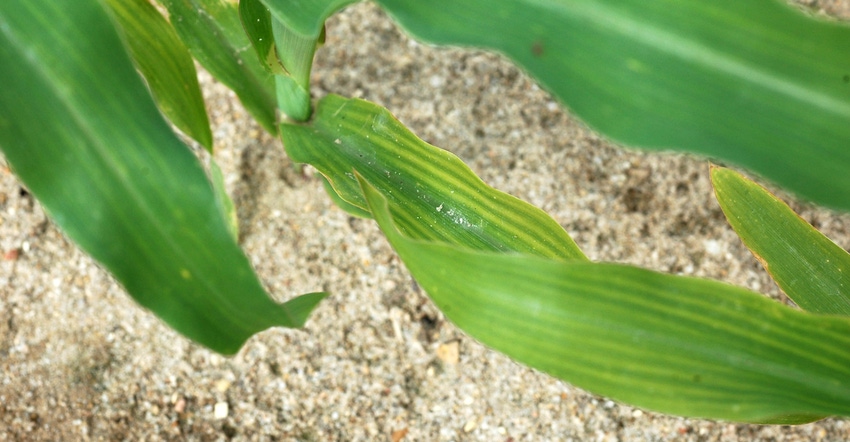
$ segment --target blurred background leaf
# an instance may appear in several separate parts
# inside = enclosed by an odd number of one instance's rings
[[[85,251],[104,265],[137,301],[187,337],[223,354],[234,354],[250,335],[272,326],[300,327],[323,293],[305,295],[280,306],[266,294],[246,258],[234,240],[220,211],[211,185],[198,160],[178,138],[161,115],[135,69],[105,8],[96,0],[65,2],[35,0],[0,5],[0,76],[5,84],[0,89],[0,147],[15,173],[35,195],[58,226]]]
[[[729,168],[711,167],[711,178],[717,199],[731,226],[789,298],[802,308],[813,312],[850,315],[850,254],[822,234],[801,218],[788,206],[761,186]]]

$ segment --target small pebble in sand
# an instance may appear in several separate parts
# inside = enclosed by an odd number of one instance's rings
[[[450,365],[456,365],[459,361],[459,345],[458,341],[453,341],[448,343],[442,344],[437,348],[436,353],[438,358],[444,363]]]
[[[214,415],[215,419],[223,419],[227,417],[229,413],[229,405],[225,402],[217,402],[214,407]]]

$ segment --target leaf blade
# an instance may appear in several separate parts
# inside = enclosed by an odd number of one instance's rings
[[[213,188],[217,205],[227,225],[230,235],[238,243],[239,233],[238,216],[234,202],[227,193],[223,173],[218,165],[211,157],[208,164],[210,179]]]
[[[646,149],[676,149],[720,157],[746,167],[815,202],[850,210],[850,179],[845,172],[850,166],[850,156],[844,148],[850,136],[850,56],[844,48],[850,40],[850,28],[842,24],[814,20],[774,0],[697,2],[588,0],[570,1],[548,0],[450,1],[415,2],[403,0],[379,0],[380,5],[411,33],[429,42],[492,48],[507,55],[527,70],[591,126],[618,141]]]
[[[276,134],[276,106],[273,76],[265,69],[253,52],[251,42],[242,27],[237,5],[229,1],[209,0],[158,0],[169,12],[170,20],[181,39],[196,59],[216,78],[235,92],[246,109],[269,133]]]
[[[234,354],[251,335],[272,326],[297,327],[324,294],[308,294],[280,306],[269,298],[229,231],[217,205],[212,188],[196,157],[182,144],[160,114],[132,64],[105,9],[95,0],[82,0],[72,3],[39,0],[0,7],[0,73],[7,85],[0,89],[0,146],[12,168],[63,231],[90,255],[105,265],[132,297],[182,334],[220,353]]]
[[[402,218],[402,228],[415,237],[456,241],[472,247],[487,250],[517,251],[561,259],[587,259],[564,229],[541,210],[516,198],[487,186],[461,161],[449,152],[430,145],[415,136],[385,109],[363,100],[347,99],[329,94],[319,102],[313,117],[308,124],[285,123],[281,125],[281,136],[288,154],[294,161],[311,164],[325,176],[338,196],[351,205],[366,211],[367,205],[352,170],[357,170],[389,195],[394,216]]]
[[[712,166],[711,177],[717,199],[730,224],[745,244],[758,259],[783,291],[802,308],[813,312],[850,315],[850,254],[827,238],[795,213],[783,202],[759,185],[733,170]]]
[[[255,50],[259,60],[266,67],[268,71],[274,74],[284,74],[285,70],[277,58],[272,30],[271,16],[267,7],[259,0],[241,0],[238,7],[241,22],[247,36]]]
[[[206,148],[207,151],[212,152],[213,140],[209,122],[197,77],[193,59],[171,26],[147,0],[108,0],[107,3],[117,19],[125,37],[134,61],[147,82],[160,109],[175,126]]]
[[[274,17],[296,32],[307,38],[318,39],[321,35],[325,20],[335,12],[360,0],[299,0],[295,1],[285,0],[261,0],[270,10]]]
[[[781,305],[755,293],[717,282],[662,274],[624,265],[552,260],[526,255],[496,253],[470,249],[459,245],[413,239],[399,230],[382,194],[361,177],[373,216],[416,280],[452,322],[479,341],[523,363],[595,393],[641,407],[677,415],[762,423],[805,423],[834,414],[850,414],[850,379],[848,375],[850,323],[846,318],[810,314]]]

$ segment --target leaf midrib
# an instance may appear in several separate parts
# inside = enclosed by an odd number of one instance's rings
[[[567,5],[552,1],[524,0],[525,4],[530,4],[542,10],[549,10],[558,15],[573,16],[582,21],[592,23],[601,28],[641,42],[648,46],[691,63],[707,67],[711,70],[718,70],[756,86],[765,88],[826,111],[850,119],[850,104],[809,88],[800,86],[796,82],[787,80],[742,59],[728,56],[696,41],[685,38],[678,34],[662,30],[639,22],[613,8],[596,1],[591,5],[586,2],[571,2]]]

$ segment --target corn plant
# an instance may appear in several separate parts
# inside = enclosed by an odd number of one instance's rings
[[[541,210],[486,185],[452,153],[421,141],[387,110],[367,101],[330,95],[316,101],[309,95],[313,54],[324,43],[325,19],[354,0],[159,0],[159,9],[146,0],[6,1],[0,8],[0,145],[9,164],[67,236],[110,271],[132,297],[184,336],[222,354],[234,355],[250,336],[269,327],[301,327],[327,293],[304,294],[279,305],[267,295],[238,245],[234,209],[214,162],[206,169],[174,127],[212,153],[212,138],[192,59],[233,90],[266,131],[279,135],[291,160],[313,166],[323,175],[330,198],[352,215],[374,219],[416,280],[451,321],[476,339],[518,361],[600,395],[663,413],[757,423],[803,423],[834,415],[850,416],[850,257],[763,188],[729,168],[710,168],[716,195],[731,225],[798,309],[721,282],[658,273],[633,266],[590,261],[560,225]],[[515,61],[586,123],[617,142],[644,149],[677,149],[741,166],[811,201],[842,210],[850,210],[850,154],[850,29],[843,24],[813,18],[773,0],[658,1],[568,0],[377,0],[378,5],[415,37],[431,43],[489,48]]]

